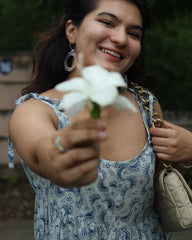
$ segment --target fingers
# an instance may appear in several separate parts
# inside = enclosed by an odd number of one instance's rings
[[[78,121],[71,125],[71,126],[73,129],[88,128],[95,128],[99,130],[105,130],[106,128],[106,124],[103,120],[99,119],[89,119],[82,121]]]
[[[179,129],[183,129],[181,127],[169,122],[164,120],[163,123],[164,121],[165,128],[157,128],[159,127],[154,128],[150,128],[150,133],[153,135],[159,135],[161,137],[166,137],[172,133],[174,133],[175,130],[175,132],[179,130]]]
[[[155,153],[157,158],[163,160],[171,161],[175,161],[174,155],[174,153],[175,155],[174,150],[172,150],[166,147],[154,146],[153,145],[153,149]]]
[[[159,153],[163,153],[168,154],[169,153],[168,148],[163,146],[153,145],[153,148],[154,152]]]
[[[153,137],[152,138],[153,149],[156,154],[157,158],[161,159],[162,160],[175,161],[177,157],[178,153],[178,148],[179,146],[178,139],[173,137],[172,138],[168,137],[163,136],[165,135],[158,134],[158,137],[155,136]]]
[[[91,143],[104,141],[107,137],[106,131],[106,124],[105,122],[101,120],[90,119],[85,121],[80,121],[62,130],[55,135],[53,137],[53,143],[61,148],[65,148],[66,150],[71,149],[75,147],[80,147],[84,145],[87,145]],[[59,143],[58,140],[58,135],[59,137]],[[56,149],[58,151],[59,149],[60,148]],[[54,143],[57,142],[57,144]]]
[[[49,151],[51,160],[50,162],[52,170],[54,173],[52,179],[53,182],[61,186],[65,187],[80,186],[89,184],[94,181],[97,177],[98,172],[99,156],[99,143],[107,138],[106,129],[106,124],[101,120],[89,119],[84,121],[80,121],[62,130],[57,132],[52,138],[53,147],[52,151]],[[63,147],[66,151],[61,151]]]
[[[152,138],[153,149],[158,159],[171,161],[172,160],[172,156],[174,156],[175,147],[174,149],[174,147],[176,143],[175,142],[176,139],[174,138],[175,130],[172,129],[168,122],[164,121],[165,127],[166,128],[151,128],[150,131]]]
[[[79,148],[75,148],[68,151],[64,154],[59,155],[57,158],[57,159],[54,164],[56,168],[67,169],[68,169],[81,164],[84,162],[90,161],[94,159],[99,159],[99,151],[97,147],[91,146],[89,148],[87,147]]]
[[[70,169],[66,171],[63,171],[60,177],[62,181],[59,181],[62,183],[58,184],[63,187],[78,187],[87,185],[93,182],[97,179],[98,173],[98,160],[94,159],[96,160],[89,161],[80,165]]]
[[[99,159],[97,158],[90,159],[86,156],[87,161],[84,160],[86,159],[82,156],[77,158],[72,158],[70,162],[68,158],[65,154],[62,157],[60,156],[61,159],[56,162],[58,168],[54,168],[59,170],[58,171],[57,177],[54,182],[59,185],[63,187],[72,187],[76,186],[76,187],[89,184],[93,182],[97,178],[98,170]],[[63,169],[60,169],[62,165]]]
[[[170,145],[170,141],[169,138],[163,137],[158,137],[160,136],[157,137],[156,136],[152,137],[152,141],[151,139],[153,145],[164,146],[169,146]]]
[[[92,183],[97,178],[99,161],[99,148],[98,144],[93,143],[86,146],[75,148],[73,148],[66,152],[62,154],[55,153],[53,152],[51,164],[51,168],[54,173],[52,180],[54,183],[62,187],[75,187],[86,185]]]
[[[172,133],[170,129],[162,128],[150,128],[150,132],[152,136],[164,137],[165,139],[167,137]]]
[[[169,122],[165,120],[164,119],[165,128],[176,129],[181,128],[179,126]]]
[[[178,131],[177,131],[173,129],[151,129],[150,132],[152,135],[152,142],[153,146],[155,146],[166,147],[170,149],[173,148],[178,148],[178,147],[180,144],[180,139]]]
[[[159,152],[157,152],[156,155],[157,158],[161,160],[168,161],[173,161],[171,157],[171,155]]]
[[[159,151],[167,153],[171,153],[173,152],[172,149],[176,149],[177,148],[179,143],[178,144],[178,140],[177,138],[163,137],[159,135],[158,136],[157,138],[156,136],[152,137],[152,139],[153,149],[157,152]]]
[[[156,154],[157,157],[162,160],[175,161],[173,162],[180,161],[184,161],[187,159],[191,159],[191,148],[192,136],[191,132],[181,127],[166,121],[164,121],[165,125],[165,128],[150,128],[150,132],[152,136],[152,139],[153,149]]]
[[[70,149],[77,146],[81,146],[87,143],[87,144],[91,142],[99,142],[104,140],[108,137],[107,136],[106,132],[102,131],[98,131],[94,129],[78,129],[74,131],[66,131],[65,134],[61,135],[60,143],[61,145],[62,146],[67,149]]]

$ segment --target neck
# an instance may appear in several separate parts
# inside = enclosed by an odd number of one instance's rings
[[[66,80],[69,80],[76,77],[81,77],[81,75],[79,70],[77,67],[71,72],[70,72]]]

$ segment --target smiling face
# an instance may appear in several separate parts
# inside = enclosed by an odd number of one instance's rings
[[[142,26],[142,18],[139,9],[134,5],[124,0],[100,0],[96,9],[85,16],[82,23],[79,27],[74,26],[71,21],[68,21],[66,28],[66,35],[71,43],[75,44],[75,49],[78,55],[81,51],[84,55],[84,65],[86,66],[98,64],[108,70],[123,73],[129,69],[139,55],[141,50]]]

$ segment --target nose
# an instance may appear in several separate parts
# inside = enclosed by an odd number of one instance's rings
[[[122,28],[120,27],[115,29],[114,30],[111,35],[111,41],[120,46],[125,46],[127,43],[127,34],[126,30],[122,27]]]

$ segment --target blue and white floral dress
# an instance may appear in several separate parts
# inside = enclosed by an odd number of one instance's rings
[[[153,180],[155,165],[155,158],[152,147],[149,131],[149,126],[152,117],[151,115],[154,98],[150,93],[150,115],[145,111],[134,90],[130,89],[135,96],[141,110],[143,119],[148,135],[148,139],[141,153],[136,157],[123,162],[117,162],[100,159],[98,179],[95,182],[85,187],[65,189],[56,185],[49,180],[42,177],[31,171],[21,159],[24,168],[30,182],[36,193],[35,205],[34,230],[35,240],[132,240],[172,240],[171,235],[164,233],[154,209],[153,203],[154,201],[154,193]],[[37,99],[49,105],[57,114],[59,121],[58,130],[66,127],[70,125],[70,121],[59,108],[60,101],[46,97],[40,96],[35,93],[31,93],[24,96],[16,101],[17,106],[30,99]],[[14,168],[13,157],[13,145],[9,137],[9,166]]]

